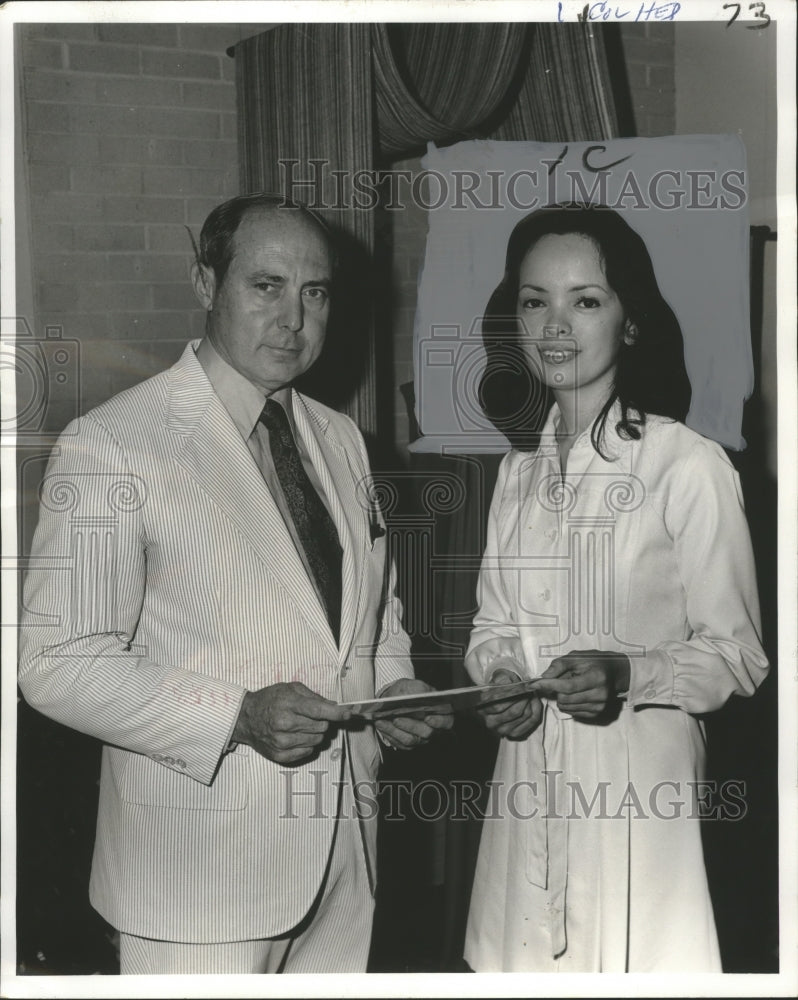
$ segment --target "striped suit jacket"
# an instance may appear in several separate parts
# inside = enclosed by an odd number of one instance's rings
[[[56,720],[104,741],[100,801],[90,889],[92,904],[121,931],[166,940],[218,942],[279,935],[299,923],[316,896],[330,852],[343,767],[358,784],[374,780],[380,752],[373,727],[337,732],[314,760],[299,767],[283,768],[242,745],[227,749],[244,690],[295,679],[336,702],[362,699],[412,671],[383,536],[376,538],[363,487],[370,473],[362,437],[351,420],[295,392],[296,426],[320,478],[343,545],[343,596],[339,646],[280,514],[249,451],[188,345],[178,364],[102,405],[70,424],[60,439],[42,485],[40,515],[25,587],[19,683],[28,702]],[[374,871],[375,833],[373,798],[365,797],[360,824],[366,864]]]

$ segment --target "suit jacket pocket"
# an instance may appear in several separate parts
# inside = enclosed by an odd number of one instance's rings
[[[242,755],[228,754],[224,759],[211,785],[205,785],[178,771],[159,764],[144,755],[128,754],[118,778],[118,786],[121,799],[126,803],[165,809],[224,811],[242,810],[246,807],[249,796],[249,759]]]

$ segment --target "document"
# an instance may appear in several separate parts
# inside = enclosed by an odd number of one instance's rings
[[[365,701],[346,703],[342,706],[350,709],[353,716],[372,719],[400,716],[421,716],[439,711],[460,710],[496,701],[501,701],[524,696],[532,692],[543,694],[548,682],[541,677],[502,685],[473,686],[372,699]]]

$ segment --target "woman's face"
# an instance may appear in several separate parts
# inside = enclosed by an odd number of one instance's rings
[[[578,234],[544,235],[524,257],[520,268],[517,308],[524,351],[540,379],[553,390],[589,392],[599,405],[612,389],[618,354],[623,341],[631,342],[631,329],[625,319],[622,303],[607,282],[597,246],[590,238]]]

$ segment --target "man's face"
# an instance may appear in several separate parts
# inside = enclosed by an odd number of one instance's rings
[[[328,316],[332,266],[329,249],[322,235],[312,222],[295,211],[258,208],[245,214],[234,237],[232,261],[221,284],[217,288],[214,273],[206,268],[194,268],[194,286],[200,300],[208,311],[207,335],[220,356],[267,395],[291,383],[314,363],[323,348]]]

